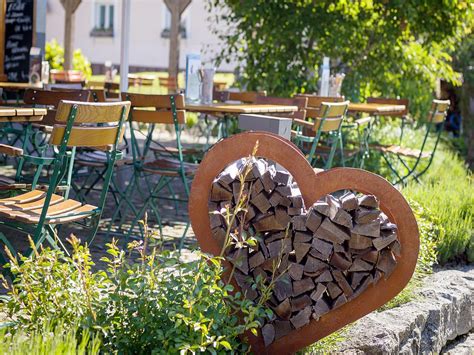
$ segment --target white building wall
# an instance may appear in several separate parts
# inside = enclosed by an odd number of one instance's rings
[[[83,0],[75,15],[74,48],[80,48],[93,64],[101,64],[108,60],[119,65],[120,53],[121,11],[121,0]],[[165,6],[163,0],[132,0],[130,44],[130,66],[157,68],[168,68],[169,39],[161,37],[165,21]],[[180,69],[185,68],[185,57],[187,53],[201,53],[204,62],[209,61],[211,57],[210,53],[219,50],[219,41],[211,32],[208,21],[208,14],[205,7],[205,0],[192,0],[184,15],[187,32],[187,39],[181,39],[180,58]],[[90,35],[95,23],[95,7],[96,1],[115,5],[114,24],[114,37],[96,37]],[[59,0],[48,0],[46,31],[46,41],[57,39],[59,43],[63,44],[64,30],[64,11]],[[234,67],[232,64],[222,64],[219,70],[232,71]]]

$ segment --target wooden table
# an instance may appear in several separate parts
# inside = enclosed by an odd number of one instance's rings
[[[0,88],[3,89],[15,91],[19,90],[34,89],[40,89],[43,87],[43,83],[39,83],[35,84],[27,83],[7,82],[0,82]]]
[[[40,122],[47,113],[47,109],[43,108],[32,108],[12,107],[0,106],[0,122]]]
[[[231,115],[245,114],[282,113],[292,113],[298,111],[298,107],[296,106],[277,105],[261,104],[241,104],[220,103],[216,104],[186,104],[185,110],[192,112],[196,112],[212,114]]]
[[[352,113],[368,113],[373,115],[382,116],[387,116],[395,112],[401,112],[406,109],[405,105],[388,104],[370,103],[349,103],[348,111]]]

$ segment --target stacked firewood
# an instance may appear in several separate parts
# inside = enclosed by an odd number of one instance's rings
[[[276,165],[261,159],[241,159],[224,170],[213,182],[209,204],[211,225],[213,236],[225,249],[226,259],[234,266],[234,279],[248,299],[258,301],[262,295],[262,287],[272,287],[271,296],[265,303],[273,310],[274,316],[267,320],[261,331],[266,345],[309,323],[311,319],[317,319],[361,294],[367,287],[390,275],[397,264],[396,256],[400,256],[401,246],[397,237],[397,228],[379,208],[379,202],[375,196],[347,192],[338,196],[328,195],[307,209],[297,184],[289,173]],[[237,211],[235,220],[228,217]]]

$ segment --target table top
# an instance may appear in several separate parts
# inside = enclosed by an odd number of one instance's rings
[[[36,122],[43,120],[43,116],[47,114],[47,109],[43,108],[34,108],[12,107],[0,106],[0,122],[25,122],[29,121]]]
[[[348,111],[352,112],[356,112],[376,114],[382,115],[394,112],[401,112],[406,109],[405,105],[390,104],[368,103],[349,103]]]
[[[298,111],[298,106],[281,105],[259,104],[233,104],[219,103],[217,104],[186,104],[185,110],[193,112],[210,113],[233,114],[240,114],[275,113],[290,113]]]
[[[0,82],[0,88],[7,89],[22,90],[31,88],[34,89],[39,89],[43,87],[43,83],[32,84],[30,83],[7,82]]]

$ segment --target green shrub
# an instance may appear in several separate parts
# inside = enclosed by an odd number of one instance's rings
[[[60,251],[44,250],[29,258],[22,257],[22,264],[13,259],[11,269],[15,279],[10,291],[10,299],[0,307],[0,312],[5,312],[14,323],[12,331],[36,334],[46,327],[76,327],[101,336],[104,351],[131,353],[187,353],[202,352],[247,351],[246,346],[238,337],[247,331],[255,332],[261,320],[267,313],[262,306],[246,299],[240,293],[232,294],[233,287],[221,278],[222,268],[221,259],[200,255],[196,261],[183,262],[177,252],[162,250],[157,246],[149,246],[151,240],[147,238],[144,243],[137,242],[131,243],[128,252],[118,249],[116,242],[108,244],[108,256],[103,259],[107,264],[107,270],[91,272],[90,250],[73,237],[69,240],[73,248],[70,258]],[[239,322],[239,315],[244,318]]]
[[[51,42],[47,42],[45,46],[45,59],[50,63],[50,69],[64,70],[64,48],[58,43],[56,39],[53,39]],[[76,49],[73,54],[73,69],[81,71],[85,75],[86,79],[90,79],[92,75],[91,63],[89,61],[82,53],[81,49]]]

